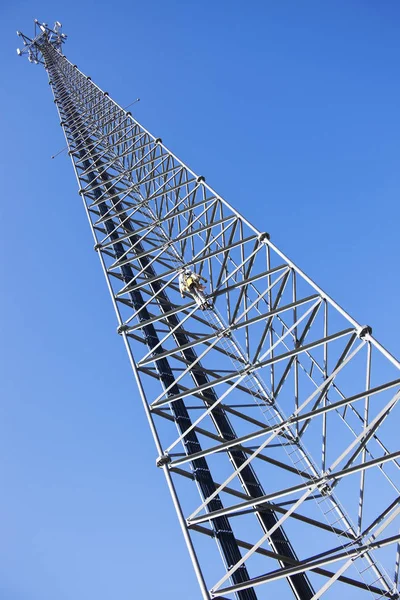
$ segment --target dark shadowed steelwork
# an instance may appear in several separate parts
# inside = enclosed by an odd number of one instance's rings
[[[269,235],[256,229],[206,183],[136,121],[62,54],[63,35],[58,21],[53,29],[36,21],[33,40],[21,34],[25,47],[17,52],[46,68],[98,254],[118,319],[118,332],[124,341],[158,453],[157,465],[164,473],[204,599],[233,598],[244,600],[293,597],[303,600],[323,598],[398,598],[400,494],[396,423],[400,383],[399,362],[373,338],[371,328],[357,323],[273,244]],[[177,281],[184,266],[207,278],[207,298],[214,308],[201,311],[191,296],[181,299]],[[223,562],[215,562],[211,540],[215,540]]]

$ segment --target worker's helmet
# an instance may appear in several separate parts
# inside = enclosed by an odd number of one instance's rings
[[[187,275],[191,275],[192,273],[192,271],[190,269],[186,268],[185,270],[185,274]]]

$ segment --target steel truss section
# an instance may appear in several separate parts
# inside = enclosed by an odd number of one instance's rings
[[[124,342],[158,453],[157,465],[164,473],[204,599],[237,598],[244,600],[272,597],[307,599],[350,597],[399,598],[399,457],[394,426],[400,394],[399,362],[376,341],[370,328],[355,321],[275,246],[267,233],[259,231],[198,176],[76,67],[61,52],[59,23],[53,31],[44,25],[32,41],[24,35],[27,51],[46,67],[84,205],[118,321],[118,331]],[[188,266],[208,279],[208,293],[215,310],[200,311],[193,299],[179,297],[178,278],[181,267]],[[216,562],[208,540],[215,540],[223,561]]]

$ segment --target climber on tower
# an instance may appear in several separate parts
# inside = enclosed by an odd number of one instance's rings
[[[205,287],[201,282],[202,279],[205,283],[207,280],[202,276],[192,271],[188,268],[182,268],[179,278],[179,287],[182,299],[184,297],[184,293],[189,293],[194,299],[201,310],[213,307],[211,302],[206,297],[204,293]]]

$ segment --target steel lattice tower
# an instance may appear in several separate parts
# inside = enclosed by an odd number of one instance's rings
[[[399,598],[399,450],[396,451],[400,363],[373,338],[371,328],[356,322],[274,245],[267,233],[260,232],[198,176],[87,77],[61,53],[65,36],[58,21],[52,29],[35,21],[34,39],[21,35],[30,61],[45,65],[84,205],[118,321],[118,332],[123,339],[158,454],[157,465],[164,474],[204,599],[233,598],[248,600],[267,598],[328,599]],[[191,298],[180,299],[177,280],[181,268],[186,265],[208,278],[208,291],[216,309],[201,312]]]

